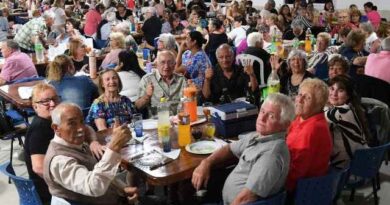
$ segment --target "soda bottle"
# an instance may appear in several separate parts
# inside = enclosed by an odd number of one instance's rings
[[[272,93],[276,93],[279,92],[280,88],[280,80],[278,75],[275,69],[273,69],[267,80],[268,91],[267,94],[268,95]]]
[[[44,48],[41,42],[38,37],[37,38],[34,45],[34,49],[36,54],[36,58],[37,62],[41,63],[44,62]]]
[[[197,102],[196,95],[197,89],[195,85],[193,84],[191,80],[188,80],[188,86],[184,88],[183,92],[183,96],[185,97],[184,108],[186,111],[190,116],[191,123],[192,122],[197,121]]]
[[[312,50],[311,32],[310,28],[309,27],[306,31],[305,44],[305,51],[307,54],[311,54]]]
[[[178,106],[178,107],[177,111],[179,120],[178,127],[178,143],[180,147],[183,147],[191,143],[191,139],[190,122],[190,116],[186,111],[184,108],[185,98],[181,98],[181,100]]]
[[[166,98],[162,97],[158,106],[158,136],[160,143],[164,143],[163,144],[170,140],[170,132],[169,132],[171,125],[170,126],[169,113],[169,105]]]

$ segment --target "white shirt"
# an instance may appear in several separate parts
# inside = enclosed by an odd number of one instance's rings
[[[52,160],[50,166],[50,173],[52,177],[53,181],[59,184],[63,187],[74,192],[79,193],[83,195],[95,197],[104,195],[106,192],[112,181],[115,177],[121,160],[120,154],[113,151],[107,148],[104,153],[101,160],[95,165],[93,170],[89,171],[86,167],[80,164],[73,158],[61,155],[55,156]],[[53,141],[59,144],[79,149],[82,149],[82,145],[75,145],[67,143],[66,141],[56,135],[55,134]]]
[[[371,49],[372,43],[378,39],[377,34],[374,32],[372,32],[366,39],[364,48],[367,52],[371,53]]]
[[[139,83],[141,78],[135,73],[132,71],[119,71],[118,74],[122,83],[123,87],[121,92],[119,94],[127,97],[133,102],[134,102],[138,99],[138,95],[137,97]]]
[[[227,35],[230,40],[234,40],[234,43],[235,47],[238,47],[242,40],[246,39],[246,33],[249,28],[249,26],[242,26],[235,28],[230,32]]]

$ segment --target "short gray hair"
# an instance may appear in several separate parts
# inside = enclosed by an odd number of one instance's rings
[[[130,27],[128,23],[126,22],[121,22],[115,25],[115,29],[116,31],[124,34],[124,36],[126,36],[130,35]]]
[[[50,18],[54,19],[55,17],[55,16],[54,12],[53,12],[49,10],[48,10],[44,12],[42,16],[45,20]]]
[[[300,28],[303,29],[304,27],[304,25],[300,22],[302,21],[297,20],[293,20],[290,26],[291,26],[292,29],[296,28]]]
[[[258,32],[254,32],[250,33],[247,37],[247,41],[248,47],[252,47],[256,46],[257,41],[258,42],[262,44],[263,42],[262,35]]]
[[[386,37],[388,38],[383,39],[381,43],[381,46],[382,50],[386,51],[390,51],[390,37]]]
[[[295,107],[293,102],[290,97],[280,93],[273,93],[268,95],[263,104],[263,105],[266,103],[270,103],[279,107],[281,111],[280,116],[280,123],[284,124],[287,123],[289,124],[294,120],[295,116]]]
[[[59,125],[61,124],[61,118],[62,114],[66,111],[67,108],[76,108],[80,110],[80,112],[82,112],[81,108],[76,104],[67,102],[68,103],[61,103],[51,112],[52,124]]]
[[[175,50],[176,48],[176,41],[174,35],[173,35],[169,33],[162,33],[164,34],[160,34],[159,38],[158,36],[159,41],[161,41],[164,45],[165,49],[170,50]]]
[[[19,50],[20,48],[17,42],[11,39],[10,40],[6,40],[6,43],[7,47],[13,50]]]
[[[307,60],[306,53],[303,51],[299,49],[293,49],[289,54],[287,58],[287,65],[289,66],[291,58],[295,57],[295,56],[299,57],[299,58],[304,60],[304,65],[306,70],[307,66],[307,63],[308,65]]]
[[[130,49],[134,51],[135,52],[137,52],[138,48],[138,45],[133,36],[129,35],[128,34],[125,38],[126,49]]]
[[[368,34],[372,34],[370,33],[374,32],[374,28],[370,21],[366,22],[364,22],[360,23],[359,27],[364,31],[368,33]]]
[[[221,45],[217,48],[216,53],[217,57],[218,55],[218,54],[221,50],[226,49],[228,49],[231,54],[234,55],[234,53],[233,49],[229,44],[225,43]]]

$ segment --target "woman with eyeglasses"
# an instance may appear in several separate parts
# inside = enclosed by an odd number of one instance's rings
[[[43,204],[50,204],[51,198],[48,188],[43,178],[43,164],[45,155],[51,139],[54,137],[54,132],[51,128],[51,112],[58,104],[60,100],[55,88],[51,85],[45,83],[41,83],[34,86],[32,93],[32,104],[33,108],[36,113],[27,131],[24,145],[25,153],[25,160],[29,177],[33,182],[40,198]]]
[[[133,110],[133,106],[131,101],[127,96],[120,95],[123,85],[118,74],[115,70],[111,69],[106,69],[101,72],[99,76],[99,87],[103,92],[92,104],[87,117],[87,122],[88,124],[96,126],[97,130],[104,130],[112,127],[116,118],[120,121],[121,124],[126,123],[130,123],[132,118]]]
[[[74,76],[75,72],[75,68],[71,59],[71,58],[66,55],[57,55],[54,59],[49,65],[47,72],[47,79],[50,84],[54,86],[64,102],[71,102],[79,105],[82,109],[90,107],[92,102],[98,95],[98,91],[96,86],[88,76]]]

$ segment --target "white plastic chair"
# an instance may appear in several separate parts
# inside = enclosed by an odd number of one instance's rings
[[[258,62],[260,65],[260,73],[259,80],[260,78],[259,87],[260,89],[266,87],[267,87],[264,77],[264,65],[263,60],[255,56],[248,54],[241,54],[236,57],[236,58],[238,62],[245,66],[253,64],[254,61]]]

